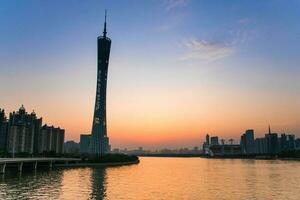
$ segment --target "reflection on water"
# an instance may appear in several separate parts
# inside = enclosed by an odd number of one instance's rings
[[[300,162],[292,161],[245,160],[186,158],[141,158],[140,164],[136,165],[118,167],[102,168],[85,168],[63,169],[48,171],[27,172],[22,174],[14,172],[0,176],[0,199],[74,199],[78,200],[83,199],[106,199],[110,200],[121,199],[127,200],[134,199],[189,199],[193,200],[204,199],[265,199],[269,200],[284,199],[296,200],[300,199]]]
[[[89,194],[89,198],[92,199],[98,199],[105,198],[106,196],[106,184],[107,186],[106,179],[106,170],[101,168],[99,170],[99,168],[96,170],[92,170],[92,175],[91,173],[90,181],[92,186],[91,187],[91,193]]]
[[[2,174],[0,185],[0,199],[29,199],[33,198],[40,199],[59,199],[60,194],[63,171],[58,171],[28,172],[23,172],[21,173],[13,171],[9,171],[5,174],[6,175]],[[48,192],[51,191],[51,194]]]

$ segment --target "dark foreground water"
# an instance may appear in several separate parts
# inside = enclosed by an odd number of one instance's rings
[[[140,164],[128,166],[103,168],[87,168],[63,169],[48,171],[26,172],[21,174],[16,172],[0,176],[0,199],[68,199],[72,200],[89,199],[106,199],[115,200],[122,199],[127,200],[134,199],[165,200],[187,199],[196,200],[207,199],[211,200],[220,199],[232,200],[236,199],[241,200],[252,200],[256,199],[263,200],[300,200],[300,162],[294,161],[232,160],[205,159],[197,158],[141,158]]]

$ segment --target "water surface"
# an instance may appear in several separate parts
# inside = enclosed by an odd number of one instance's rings
[[[52,171],[43,170],[35,172],[23,172],[22,174],[15,172],[10,173],[0,176],[0,199],[68,199],[72,200],[89,199],[101,199],[116,200],[121,199],[128,200],[132,199],[167,200],[179,199],[196,200],[206,199],[211,200],[219,199],[272,200],[282,199],[287,200],[300,200],[300,161],[258,160],[220,159],[184,158],[140,158],[141,162],[137,165],[104,168],[99,167],[95,168],[80,168],[52,170]]]

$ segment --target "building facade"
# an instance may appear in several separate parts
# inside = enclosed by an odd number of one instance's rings
[[[107,131],[106,108],[106,100],[107,80],[108,68],[110,52],[111,44],[111,40],[105,35],[107,34],[106,27],[106,13],[105,18],[103,36],[99,36],[97,39],[98,54],[97,55],[98,59],[97,60],[98,65],[97,70],[97,79],[96,96],[93,121],[92,128],[90,150],[88,151],[92,154],[103,155],[109,151],[109,139],[107,135]]]
[[[206,145],[210,145],[210,137],[208,133],[206,136]]]
[[[213,157],[216,156],[236,156],[241,154],[241,146],[237,144],[223,144],[219,145],[211,145],[209,148],[209,155]]]
[[[267,153],[270,154],[275,155],[279,153],[279,145],[278,134],[276,133],[269,133],[265,135],[265,137],[267,148]]]
[[[268,152],[267,148],[266,139],[264,138],[256,138],[255,141],[255,153],[258,154],[267,154]]]
[[[61,154],[63,153],[64,140],[65,134],[65,130],[63,129],[53,127],[55,126],[50,126],[44,125],[41,129],[41,133],[39,139],[39,153],[54,152],[52,153]]]
[[[211,140],[210,145],[219,145],[219,140],[218,136],[214,136],[210,138],[212,139]]]
[[[297,146],[295,136],[296,135],[282,133],[279,138],[278,133],[272,133],[270,127],[269,128],[269,132],[262,138],[256,138],[255,141],[255,153],[258,154],[278,155],[279,153],[294,150],[298,147]]]
[[[254,154],[255,152],[255,145],[254,134],[254,130],[250,129],[248,130],[246,130],[244,134],[242,134],[240,142],[241,148],[242,153],[245,154]]]
[[[7,140],[8,128],[8,124],[5,113],[4,109],[1,109],[0,107],[0,150],[2,151],[6,151],[7,145]]]
[[[210,138],[209,134],[206,134],[206,138],[204,143],[203,144],[202,149],[204,154],[209,154],[210,139]]]
[[[74,141],[68,141],[64,143],[64,153],[71,154],[78,154],[80,150],[78,149],[80,148],[78,143],[77,143]]]
[[[80,137],[80,153],[83,154],[88,154],[89,152],[89,148],[91,140],[91,135],[89,134],[81,134]]]
[[[35,155],[40,153],[45,152],[63,153],[64,135],[64,130],[59,128],[49,127],[46,125],[42,127],[42,118],[38,118],[35,112],[28,113],[22,104],[18,111],[10,113],[8,121],[5,116],[4,110],[0,109],[0,151],[9,153],[13,156],[18,156],[19,153]]]
[[[295,139],[295,147],[296,149],[300,149],[300,138],[296,138],[298,139]]]
[[[287,135],[288,137],[288,142],[287,140],[289,150],[294,150],[296,148],[295,139],[295,135],[289,134],[291,135]]]
[[[19,153],[26,153],[30,154],[37,153],[38,151],[38,139],[40,134],[40,130],[42,122],[42,118],[37,118],[36,114],[33,112],[30,114],[27,113],[23,105],[22,105],[19,110],[19,111],[11,113],[9,119],[8,124],[7,147],[8,153],[14,154]]]

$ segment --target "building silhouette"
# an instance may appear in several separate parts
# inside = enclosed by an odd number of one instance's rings
[[[295,139],[295,135],[282,133],[280,136],[276,133],[272,133],[270,126],[269,127],[269,131],[264,137],[255,139],[255,153],[257,154],[261,154],[276,155],[283,152],[291,151],[297,149],[297,139]]]
[[[296,148],[295,139],[295,135],[290,135],[292,134],[286,136],[288,136],[288,142],[287,140],[288,146],[288,148],[291,149],[295,149]]]
[[[71,154],[78,154],[80,150],[80,148],[79,143],[74,142],[76,141],[70,140],[72,141],[68,141],[64,143],[64,153]]]
[[[264,138],[256,138],[255,141],[255,153],[258,154],[267,154],[268,152],[267,148],[266,139]]]
[[[56,128],[53,126],[48,126],[46,123],[41,129],[40,133],[39,142],[39,153],[52,152],[52,153],[61,154],[63,153],[63,147],[64,143],[65,131],[64,129]]]
[[[8,123],[5,113],[4,109],[1,109],[0,107],[0,150],[2,151],[6,151],[7,143],[7,135],[8,127]]]
[[[111,44],[111,40],[107,37],[106,24],[106,11],[105,13],[105,18],[103,36],[99,36],[97,39],[97,44],[98,52],[97,57],[98,57],[97,61],[98,65],[97,74],[97,80],[96,97],[95,104],[93,121],[91,138],[90,151],[91,154],[103,155],[109,151],[109,139],[107,136],[107,131],[106,108],[106,101],[107,79],[109,59]]]
[[[246,130],[244,134],[242,134],[240,142],[241,148],[242,153],[245,154],[251,154],[255,153],[255,145],[254,134],[254,130],[252,129],[248,129],[250,130]]]
[[[280,151],[285,151],[289,149],[288,138],[288,136],[287,135],[283,133],[282,135],[281,133],[281,136],[279,140],[280,147]]]
[[[214,145],[210,145],[209,148],[209,155],[212,156],[233,156],[240,155],[241,153],[241,146],[238,144],[229,144],[221,143],[223,144]]]
[[[91,135],[89,134],[81,134],[80,137],[80,153],[83,154],[88,154],[89,152],[89,148],[91,140]]]
[[[42,123],[42,118],[37,118],[37,117],[34,111],[32,113],[28,114],[25,109],[23,105],[22,105],[19,110],[19,111],[11,113],[10,113],[8,125],[7,147],[8,153],[14,154],[19,153],[27,153],[31,154],[39,152],[38,151],[38,142],[40,131],[40,130]]]
[[[248,156],[252,157],[255,156],[283,156],[283,154],[287,154],[294,155],[295,151],[300,151],[300,139],[295,137],[295,135],[282,133],[279,138],[278,134],[271,131],[271,127],[269,125],[268,132],[263,137],[259,138],[254,138],[254,129],[249,129],[244,132],[241,136],[240,144],[233,144],[233,139],[229,139],[230,144],[226,144],[225,140],[221,139],[219,144],[218,136],[211,137],[207,134],[204,142],[203,143],[203,154],[210,156],[243,156],[241,157]]]
[[[298,139],[295,139],[295,147],[296,149],[300,149],[300,138],[296,138]]]
[[[206,145],[210,145],[210,140],[209,142],[210,138],[209,134],[207,134],[206,137]]]
[[[214,136],[210,138],[211,140],[210,145],[219,145],[219,140],[218,136]]]
[[[269,125],[269,130],[268,134],[265,134],[266,144],[267,146],[266,150],[267,148],[267,153],[270,154],[275,155],[279,153],[279,144],[278,135],[277,133],[273,133],[272,134],[271,129]]]
[[[18,154],[23,154],[36,155],[41,153],[50,152],[58,154],[63,153],[64,134],[65,134],[63,129],[57,128],[50,126],[44,125],[42,128],[42,118],[38,118],[35,112],[27,113],[25,107],[22,105],[16,113],[15,111],[9,114],[9,119],[7,120],[4,110],[0,110],[0,151],[6,154],[13,156],[18,156]]]
[[[233,139],[230,139],[230,144],[225,144],[225,140],[223,139],[221,139],[221,143],[219,143],[219,137],[217,136],[210,137],[207,133],[205,142],[203,144],[203,149],[202,153],[208,156],[214,157],[215,156],[236,156],[241,154],[241,145],[237,144],[233,144]]]

